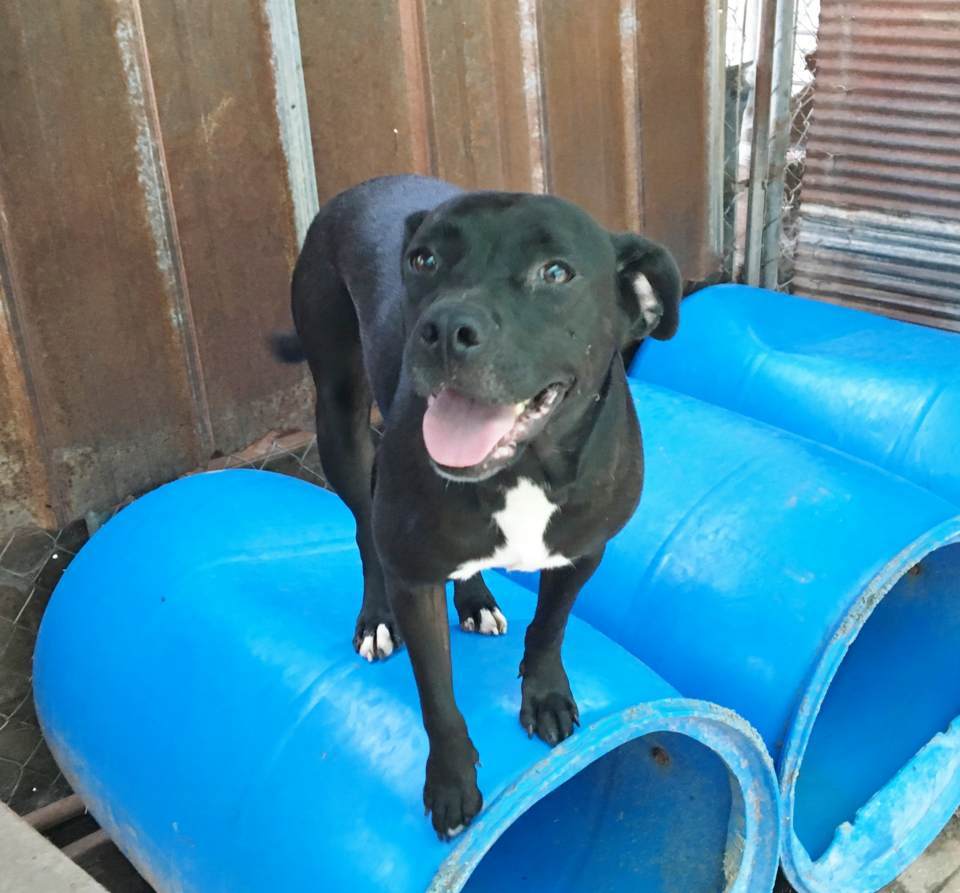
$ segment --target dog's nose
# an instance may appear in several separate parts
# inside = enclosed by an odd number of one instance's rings
[[[465,359],[472,353],[482,347],[487,337],[491,323],[480,309],[461,304],[454,305],[438,305],[430,310],[421,325],[419,332],[421,340],[426,347],[432,350],[443,349],[449,358]]]

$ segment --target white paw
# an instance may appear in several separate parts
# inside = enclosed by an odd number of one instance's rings
[[[506,618],[498,608],[494,608],[492,611],[487,609],[481,609],[481,616],[480,633],[486,635],[502,635],[506,633],[508,628],[508,624]]]
[[[445,832],[445,838],[449,840],[457,836],[463,832],[465,826],[462,823],[454,828],[450,829]]]
[[[394,644],[389,630],[385,624],[379,624],[377,628],[376,639],[377,649],[383,657],[388,657],[394,652]]]
[[[389,630],[386,625],[381,623],[377,626],[375,635],[369,634],[364,637],[358,650],[359,655],[369,662],[389,657],[396,648]]]
[[[498,608],[491,609],[484,608],[480,610],[480,617],[479,630],[475,621],[472,617],[468,617],[461,625],[463,630],[469,632],[478,632],[483,635],[491,635],[495,636],[506,634],[508,627],[507,619]]]

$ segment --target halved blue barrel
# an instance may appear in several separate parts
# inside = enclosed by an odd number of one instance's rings
[[[762,734],[778,765],[784,809],[783,864],[793,884],[801,893],[871,893],[889,882],[923,851],[960,805],[960,523],[955,506],[913,483],[824,446],[710,404],[647,383],[633,382],[631,388],[643,425],[647,475],[639,510],[609,546],[601,566],[574,607],[577,614],[632,652],[686,694],[722,703],[746,717]]]
[[[48,743],[68,779],[122,850],[160,893],[302,893],[306,891],[629,891],[633,893],[770,893],[778,862],[778,797],[771,763],[755,733],[729,710],[683,698],[657,675],[582,621],[572,620],[564,650],[583,726],[554,750],[526,736],[518,722],[522,630],[534,611],[531,594],[497,574],[490,581],[513,626],[499,640],[451,631],[457,697],[482,758],[479,780],[487,802],[477,820],[452,844],[439,843],[423,813],[422,790],[426,746],[412,673],[405,654],[373,667],[358,659],[349,645],[362,582],[351,516],[336,497],[311,485],[265,472],[231,471],[192,477],[159,489],[125,509],[96,534],[64,574],[42,622],[35,661],[36,706]]]
[[[747,286],[725,285],[705,289],[684,300],[680,331],[670,342],[645,341],[631,369],[631,375],[705,400],[837,448],[914,481],[960,504],[960,335],[885,318],[857,310]]]

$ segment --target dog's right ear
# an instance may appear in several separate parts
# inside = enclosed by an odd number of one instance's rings
[[[405,252],[413,237],[424,221],[430,212],[425,210],[412,213],[405,219],[405,228],[403,246],[404,253]]]
[[[625,344],[635,343],[648,336],[661,340],[667,340],[675,334],[679,323],[679,308],[682,290],[682,278],[676,262],[667,248],[653,241],[638,235],[628,233],[613,236],[613,240],[617,258],[617,275],[620,303],[627,320]]]

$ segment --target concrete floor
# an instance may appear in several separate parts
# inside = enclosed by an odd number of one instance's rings
[[[3,868],[0,877],[0,893],[24,893],[35,890],[44,893],[103,893],[105,889],[87,873],[68,858],[55,846],[37,833],[6,806],[0,803],[0,864]]]
[[[895,882],[886,888],[886,893],[960,893],[960,814],[957,814],[951,821],[938,838],[916,862]]]

